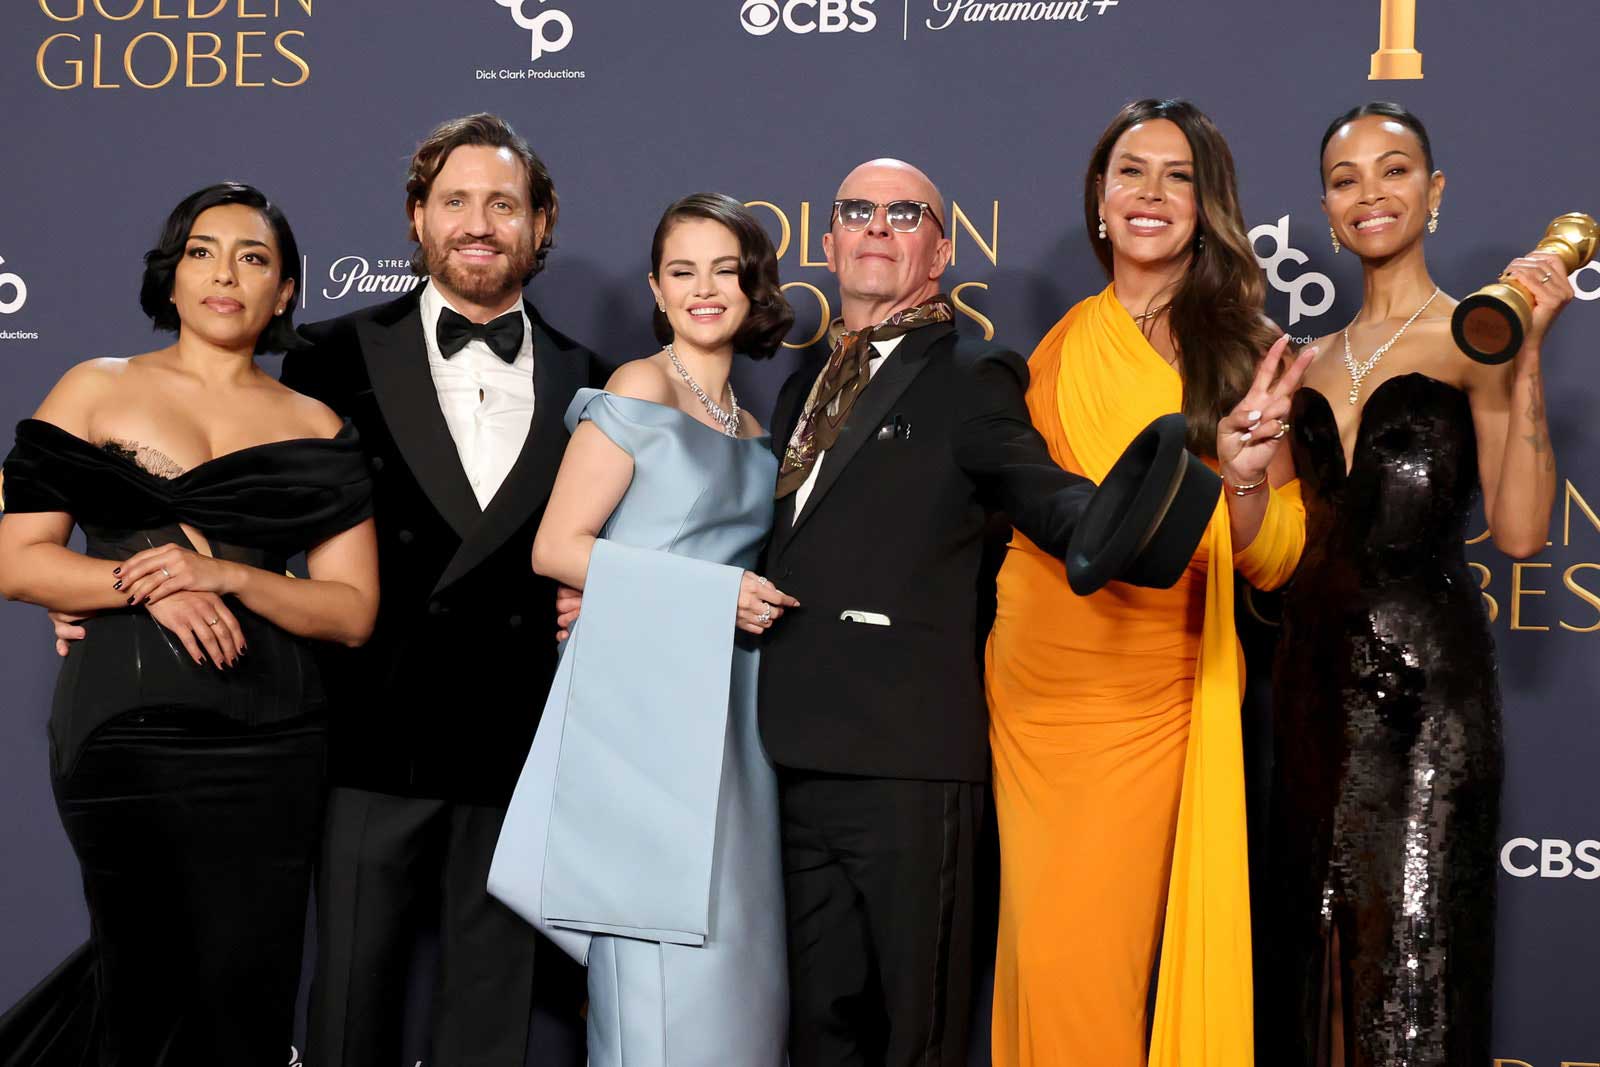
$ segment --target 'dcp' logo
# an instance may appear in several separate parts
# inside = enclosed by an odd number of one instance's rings
[[[19,311],[26,303],[28,292],[26,284],[20,276],[11,272],[0,272],[0,314],[9,314]],[[5,259],[0,256],[0,266],[4,265]],[[6,295],[9,289],[10,295]]]
[[[531,34],[530,61],[537,61],[547,52],[558,52],[567,47],[573,37],[573,25],[569,15],[558,9],[535,8],[538,14],[531,17],[525,11],[528,0],[494,0],[498,5],[509,9],[516,24]],[[548,0],[539,0],[542,6]]]
[[[1289,245],[1289,215],[1284,215],[1274,223],[1265,223],[1250,230],[1248,236],[1254,252],[1256,242],[1265,237],[1272,238],[1273,252],[1269,257],[1255,251],[1259,266],[1265,271],[1274,289],[1290,295],[1290,325],[1297,323],[1300,319],[1323,314],[1334,304],[1335,294],[1332,280],[1324,273],[1313,271],[1302,272],[1290,281],[1280,274],[1284,261],[1302,265],[1309,261],[1307,254]],[[1302,294],[1308,286],[1315,286],[1321,293],[1315,305],[1308,305]]]
[[[741,24],[747,33],[758,36],[769,35],[781,25],[796,34],[833,33],[849,30],[862,33],[869,32],[876,27],[877,19],[871,8],[875,0],[782,0],[744,0],[740,12]]]

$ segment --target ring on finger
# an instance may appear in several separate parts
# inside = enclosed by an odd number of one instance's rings
[[[773,615],[772,604],[765,604],[761,613],[756,620],[759,624],[766,625],[770,625]]]
[[[161,569],[162,574],[167,578],[170,578],[171,576],[170,572],[164,566]]]
[[[220,623],[220,617],[214,617],[206,621],[206,624],[211,627],[217,627]]]
[[[1548,283],[1552,277],[1552,272],[1546,271],[1541,274],[1541,283]]]
[[[1286,435],[1290,428],[1290,423],[1287,421],[1280,421],[1280,425],[1278,431],[1270,438],[1274,440],[1280,439]]]
[[[759,585],[764,587],[766,586],[770,586],[770,582],[766,577],[757,575],[756,580]]]

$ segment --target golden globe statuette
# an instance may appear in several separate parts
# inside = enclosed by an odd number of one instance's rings
[[[1526,289],[1516,279],[1503,276],[1500,280],[1480,289],[1457,304],[1452,317],[1452,333],[1458,347],[1468,356],[1482,363],[1498,364],[1510,361],[1520,348],[1531,322],[1532,300]],[[1590,261],[1600,246],[1600,226],[1590,215],[1569,212],[1553,220],[1534,251],[1550,253],[1558,258],[1569,275]]]
[[[1422,54],[1415,47],[1416,0],[1380,0],[1380,33],[1379,50],[1372,53],[1369,80],[1422,79]]]

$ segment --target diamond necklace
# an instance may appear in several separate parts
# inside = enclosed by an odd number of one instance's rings
[[[1375,350],[1369,358],[1358,364],[1354,359],[1348,335],[1348,324],[1342,332],[1344,353],[1343,361],[1350,375],[1352,383],[1347,399],[1349,404],[1353,406],[1357,404],[1362,383],[1377,365],[1379,361],[1421,315],[1439,294],[1441,290],[1437,286],[1434,291],[1389,340]]]
[[[672,343],[668,342],[665,346],[665,350],[674,368],[691,391],[703,405],[708,413],[721,426],[721,432],[731,437],[738,437],[740,426],[740,412],[736,395],[730,381],[727,386],[732,410],[725,410],[711,398],[689,373],[679,359]]]

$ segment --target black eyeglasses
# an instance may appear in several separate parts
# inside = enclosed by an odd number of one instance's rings
[[[884,208],[886,222],[895,232],[907,233],[916,232],[925,216],[932,219],[942,235],[945,230],[928,202],[913,200],[898,200],[882,204],[859,198],[846,198],[834,201],[834,216],[843,228],[850,231],[861,231],[870,224],[879,207]]]

